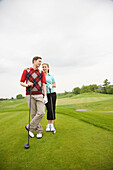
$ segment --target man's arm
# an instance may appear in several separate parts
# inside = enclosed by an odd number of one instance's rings
[[[25,82],[27,74],[27,69],[24,69],[24,70],[21,77],[20,81],[20,85],[24,87],[27,87],[32,86],[33,88],[33,84],[34,83],[30,82],[28,84]]]
[[[32,86],[33,88],[33,84],[34,83],[30,82],[28,84],[24,82],[20,82],[20,85],[24,87],[27,87]]]

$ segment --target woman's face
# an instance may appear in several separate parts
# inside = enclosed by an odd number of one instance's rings
[[[48,67],[47,65],[42,65],[42,68],[45,73],[47,73],[49,68]]]

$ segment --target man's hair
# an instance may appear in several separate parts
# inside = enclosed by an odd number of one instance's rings
[[[34,58],[33,56],[32,63],[34,63],[34,60],[43,59],[41,57],[37,56],[35,56]]]

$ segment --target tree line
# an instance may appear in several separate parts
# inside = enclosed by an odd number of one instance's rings
[[[111,85],[109,81],[107,80],[109,79],[105,79],[103,83],[103,85],[99,85],[95,84],[87,85],[88,86],[84,85],[80,88],[79,87],[75,87],[72,91],[72,93],[77,94],[75,95],[79,94],[91,92],[94,92],[106,94],[113,94],[113,85]],[[66,91],[65,92],[66,94]]]
[[[93,92],[107,94],[113,94],[113,85],[111,85],[109,81],[107,80],[109,79],[105,79],[103,83],[103,85],[99,85],[95,84],[87,85],[88,86],[84,85],[80,88],[81,87],[77,87],[73,88],[72,92],[68,92],[66,91],[63,93],[57,94],[60,96],[61,95],[65,95],[69,93],[72,93],[76,95],[79,94]],[[18,94],[16,97],[16,99],[19,99],[26,98],[21,95],[23,94]]]
[[[90,85],[84,85],[80,88],[81,87],[77,87],[73,88],[72,92],[68,92],[66,91],[63,93],[57,94],[59,95],[63,95],[61,94],[65,95],[69,93],[72,93],[77,95],[78,94],[86,93],[93,92],[107,94],[113,94],[113,85],[111,85],[111,83],[107,80],[109,79],[105,79],[103,82],[103,85],[92,84]],[[22,94],[18,94],[17,96],[16,94],[16,99],[21,99],[25,98]],[[0,100],[8,100],[8,98],[3,99],[5,98],[0,98]],[[11,97],[11,101],[12,100],[15,98]]]

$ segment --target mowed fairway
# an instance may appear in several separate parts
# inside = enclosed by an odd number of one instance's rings
[[[31,170],[29,169],[38,170],[61,170],[65,169],[80,170],[113,170],[113,113],[104,111],[113,111],[113,96],[103,95],[97,95],[86,94],[84,95],[80,95],[59,99],[57,101],[57,118],[55,124],[57,131],[56,135],[50,132],[46,132],[45,130],[47,122],[45,114],[41,122],[43,129],[43,139],[30,138],[30,149],[24,149],[24,144],[27,143],[27,133],[24,127],[28,122],[28,107],[25,99],[19,100],[15,100],[12,102],[8,101],[4,101],[0,102],[0,169],[7,170],[19,169],[26,170],[24,169]],[[80,112],[75,110],[78,109],[87,109],[87,112]],[[71,101],[63,104],[64,101]]]
[[[57,101],[57,105],[66,105],[71,104],[84,103],[95,102],[99,101],[103,101],[107,99],[108,101],[108,99],[112,99],[113,97],[109,95],[108,96],[99,94],[94,95],[96,94],[91,94],[89,95],[85,94],[83,95],[77,95],[70,97],[67,96],[66,98],[61,98],[58,100]]]

